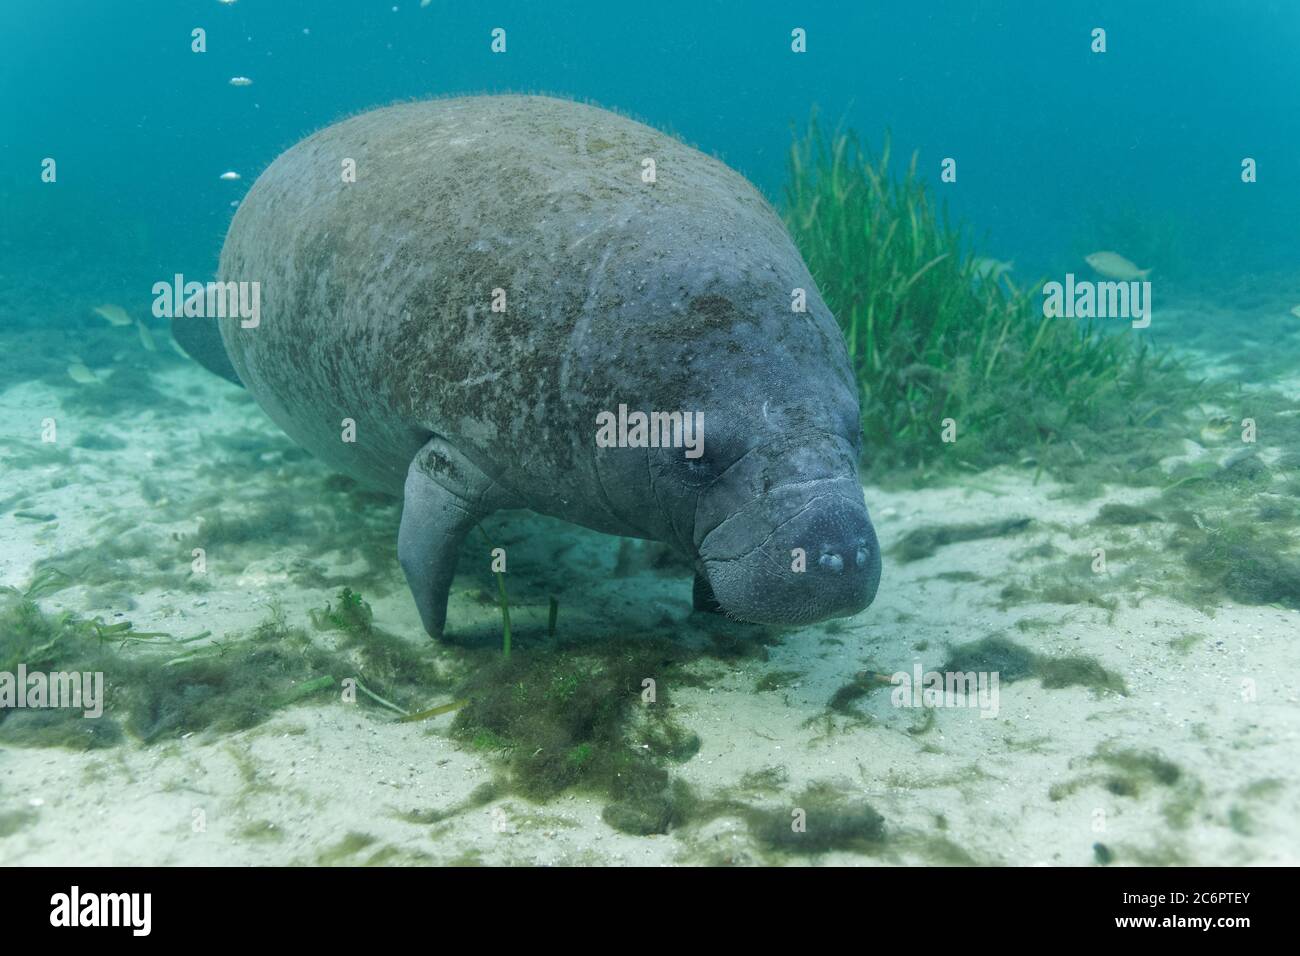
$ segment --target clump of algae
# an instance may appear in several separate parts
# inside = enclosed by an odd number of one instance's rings
[[[119,662],[128,730],[145,743],[205,730],[221,733],[248,729],[265,721],[279,708],[305,696],[297,690],[305,684],[319,691],[333,685],[321,679],[346,676],[352,670],[335,656],[313,645],[303,630],[287,626],[282,615],[275,612],[248,637],[215,653],[202,652],[174,663],[153,658]]]
[[[1127,695],[1127,688],[1122,678],[1105,668],[1094,659],[1082,656],[1052,657],[1040,655],[999,635],[955,647],[940,669],[945,672],[997,672],[1001,681],[1010,682],[1036,676],[1044,688],[1057,689],[1073,686],[1083,686],[1097,693],[1106,692]]]
[[[827,714],[834,714],[861,719],[866,717],[857,705],[859,701],[889,684],[888,676],[877,673],[872,667],[855,674],[851,680],[837,689],[828,701],[826,709]]]
[[[28,809],[21,809],[8,811],[0,811],[0,840],[13,835],[34,823],[37,817],[36,813]]]
[[[972,523],[942,526],[928,526],[908,532],[893,549],[893,555],[900,561],[906,563],[932,556],[941,547],[954,543],[1012,535],[1025,529],[1032,523],[1030,518],[1014,518],[1005,520],[983,523]]]
[[[409,712],[423,705],[432,693],[445,691],[451,686],[452,678],[440,668],[433,652],[424,641],[415,644],[374,625],[373,610],[360,594],[345,586],[333,602],[327,603],[324,609],[308,612],[312,623],[318,631],[337,632],[339,636],[337,649],[355,660],[357,674],[398,700],[396,710]],[[382,700],[384,704],[392,705],[392,701]]]
[[[1158,522],[1162,520],[1159,515],[1145,508],[1119,503],[1107,503],[1099,510],[1098,514],[1093,520],[1094,524],[1102,526],[1129,526],[1147,523]]]
[[[456,695],[469,701],[453,720],[452,735],[471,747],[494,753],[504,765],[507,789],[538,802],[570,789],[595,792],[609,799],[602,816],[614,828],[637,834],[662,833],[686,820],[694,799],[686,785],[671,778],[667,766],[690,759],[700,749],[699,737],[682,727],[672,716],[670,687],[691,681],[683,667],[690,653],[666,641],[644,640],[614,643],[596,651],[549,649],[518,653],[507,659],[493,655],[477,662]]]
[[[1202,801],[1204,790],[1199,781],[1156,750],[1118,746],[1112,742],[1098,746],[1087,759],[1088,763],[1101,769],[1051,786],[1047,795],[1053,801],[1060,801],[1085,786],[1100,786],[1114,796],[1135,799],[1153,787],[1163,797],[1160,812],[1171,827],[1177,829],[1185,828]]]
[[[812,784],[795,799],[795,807],[783,812],[766,809],[748,808],[744,813],[752,837],[764,848],[791,854],[818,854],[837,850],[877,854],[885,846],[887,836],[884,817],[865,800],[846,796],[829,784]],[[791,819],[797,815],[798,826]]]
[[[790,687],[798,683],[806,675],[802,671],[783,669],[778,669],[765,674],[756,681],[754,688],[755,693],[763,693],[772,692]]]
[[[1293,530],[1267,528],[1246,520],[1235,523],[1227,518],[1218,528],[1188,529],[1173,538],[1170,544],[1183,553],[1188,567],[1195,576],[1194,590],[1205,600],[1212,602],[1224,597],[1243,604],[1273,604],[1300,610],[1300,557],[1293,555],[1296,539]]]
[[[95,638],[89,625],[68,616],[52,617],[43,614],[33,599],[10,593],[0,595],[0,672],[17,675],[21,665],[29,673],[57,671],[82,673],[109,672],[108,667],[113,661],[113,654]],[[120,725],[109,716],[86,720],[85,711],[68,707],[32,708],[0,708],[0,742],[16,746],[55,746],[87,750],[113,746],[123,737]]]

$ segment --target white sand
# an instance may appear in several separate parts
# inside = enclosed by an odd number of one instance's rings
[[[1030,570],[1020,552],[1046,540],[1072,555],[1108,544],[1089,523],[1104,499],[1134,503],[1151,493],[1115,488],[1102,500],[1073,504],[1025,471],[978,475],[968,486],[904,492],[866,491],[881,540],[888,546],[912,528],[1028,515],[1036,523],[1021,535],[954,544],[909,565],[888,559],[876,605],[850,621],[788,633],[767,660],[717,661],[714,687],[672,689],[677,719],[702,738],[702,750],[674,771],[707,798],[752,771],[781,766],[789,777],[781,793],[752,800],[787,819],[805,785],[827,780],[863,797],[884,816],[890,839],[882,853],[777,857],[757,846],[743,821],[726,816],[654,837],[625,836],[602,823],[600,800],[569,794],[540,807],[511,796],[432,825],[405,822],[396,812],[451,808],[494,775],[494,764],[444,737],[450,716],[412,725],[390,722],[381,712],[330,700],[289,708],[258,728],[234,734],[202,733],[145,747],[134,741],[96,752],[6,748],[0,751],[0,812],[28,810],[28,823],[0,841],[0,864],[240,864],[339,861],[525,863],[835,862],[868,864],[936,861],[940,837],[981,863],[1070,865],[1091,864],[1101,842],[1122,862],[1300,863],[1300,614],[1271,607],[1221,607],[1212,617],[1161,596],[1142,584],[1145,569],[1111,565],[1118,611],[1078,605],[1023,605],[999,610],[999,589]],[[99,540],[101,522],[127,513],[161,542],[196,525],[156,526],[137,479],[146,472],[180,502],[204,489],[196,468],[215,457],[201,436],[244,429],[275,431],[256,408],[196,368],[168,372],[164,378],[177,393],[208,406],[180,427],[147,417],[110,423],[129,446],[116,452],[73,452],[73,471],[54,466],[7,472],[2,496],[29,494],[22,507],[58,515],[55,523],[0,516],[0,584],[24,586],[36,560]],[[870,722],[843,716],[818,721],[833,693],[863,671],[939,667],[949,646],[1001,634],[1047,656],[1087,655],[1124,679],[1129,696],[1042,687],[1037,678],[1002,684],[997,718],[969,709],[937,709],[931,729],[914,735],[925,714],[891,707],[888,687],[861,702]],[[178,588],[133,594],[134,606],[94,605],[84,588],[71,588],[40,600],[45,611],[128,617],[139,630],[222,635],[255,626],[277,598],[294,624],[330,595],[294,586],[282,570],[303,557],[270,541],[254,566],[210,568],[214,589],[199,598]],[[609,580],[619,541],[520,514],[530,534],[574,536],[569,590],[562,595],[561,627],[584,619],[616,630],[667,617],[690,629],[690,581],[645,573]],[[59,419],[61,447],[75,440],[79,423],[59,410],[57,391],[27,382],[0,394],[0,428],[4,445],[33,446],[47,414]],[[1182,770],[1175,783],[1145,782],[1136,796],[1111,794],[1095,756],[1106,748],[1153,750]],[[393,594],[373,602],[377,625],[415,641],[425,641],[393,555]],[[495,615],[458,586],[449,615],[452,622]],[[777,669],[803,672],[790,688],[756,694],[755,680]],[[1026,617],[1047,618],[1050,626],[1018,631],[1013,624]],[[1083,780],[1072,793],[1052,801],[1048,788]],[[1183,653],[1169,643],[1190,634],[1206,636]],[[270,470],[241,477],[250,486],[277,480]],[[936,574],[966,570],[983,580],[943,580]],[[535,625],[544,610],[520,609],[521,626]],[[1242,679],[1255,681],[1255,699],[1243,700]],[[353,833],[355,851],[333,853]]]

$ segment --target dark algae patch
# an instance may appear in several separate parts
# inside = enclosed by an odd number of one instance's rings
[[[1143,508],[1117,503],[1110,503],[1102,506],[1097,515],[1093,520],[1094,524],[1105,526],[1129,526],[1162,521],[1158,514]]]
[[[776,858],[814,856],[836,851],[883,855],[892,844],[884,818],[867,800],[828,781],[813,782],[801,791],[782,800],[778,796],[790,780],[784,768],[767,767],[743,775],[737,784],[721,790],[716,798],[698,800],[694,806],[693,824],[724,817],[741,820],[757,849]],[[695,847],[694,853],[703,853],[707,862],[736,862],[709,858],[707,848]]]
[[[860,718],[864,716],[857,704],[873,692],[889,685],[888,675],[883,675],[869,669],[855,674],[853,679],[836,690],[827,703],[827,712],[839,715]]]
[[[939,548],[953,543],[1007,536],[1025,530],[1031,523],[1031,518],[1014,518],[1005,520],[985,523],[972,523],[942,526],[933,526],[916,529],[906,534],[893,549],[893,555],[898,561],[906,563],[926,558],[935,554]]]
[[[1212,602],[1220,596],[1245,604],[1274,604],[1293,609],[1300,609],[1300,558],[1294,555],[1297,537],[1294,530],[1286,531],[1259,527],[1253,523],[1229,524],[1226,519],[1218,528],[1189,529],[1175,540],[1175,547],[1181,547],[1188,567],[1196,576],[1199,591],[1205,600]]]
[[[1051,801],[1060,801],[1086,786],[1100,787],[1118,798],[1137,799],[1151,792],[1162,797],[1160,811],[1169,825],[1176,829],[1184,828],[1201,802],[1203,788],[1199,782],[1156,750],[1124,747],[1110,743],[1099,746],[1085,761],[1093,770],[1070,780],[1056,783],[1049,788],[1048,794]]]
[[[978,641],[961,645],[954,649],[941,669],[945,672],[966,672],[970,671],[997,672],[1000,680],[1009,682],[1034,675],[1038,659],[1035,653],[1009,640],[998,637],[989,637]]]
[[[1121,677],[1107,670],[1094,659],[1080,656],[1058,658],[1037,658],[1036,676],[1040,676],[1043,688],[1058,689],[1073,686],[1083,686],[1098,692],[1107,691],[1127,696],[1127,688]]]
[[[398,812],[394,815],[408,823],[423,825],[437,824],[456,816],[461,813],[488,805],[503,795],[501,786],[496,781],[490,781],[475,788],[465,800],[446,808],[426,810],[414,810]]]
[[[798,683],[804,676],[804,672],[792,670],[774,670],[765,674],[755,682],[755,693],[772,692],[790,687]]]
[[[25,809],[20,810],[0,811],[0,839],[12,836],[36,821],[37,816],[35,812]]]
[[[91,624],[66,615],[58,618],[45,615],[34,602],[15,593],[0,595],[0,673],[16,676],[21,665],[30,674],[56,672],[84,674],[105,673],[104,692],[107,697],[112,691],[114,654],[97,639]],[[88,719],[84,715],[89,705],[83,696],[83,708],[61,707],[16,707],[16,699],[0,709],[0,744],[16,746],[46,746],[90,750],[113,746],[123,737],[120,725],[109,715]],[[35,581],[28,594],[36,588]]]
[[[342,671],[337,660],[313,647],[302,632],[285,627],[282,619],[274,619],[256,629],[252,637],[227,651],[201,655],[174,665],[152,661],[133,661],[127,702],[127,729],[146,743],[209,729],[222,733],[248,729],[267,720],[297,686]]]
[[[451,734],[466,745],[492,752],[504,765],[506,789],[539,802],[571,789],[597,793],[609,799],[602,816],[614,828],[634,834],[664,833],[685,821],[694,798],[685,784],[672,779],[667,767],[690,759],[700,748],[700,739],[674,719],[670,702],[672,685],[690,680],[683,667],[690,653],[664,640],[610,643],[597,649],[545,650],[517,653],[507,660],[493,654],[475,662],[456,696],[470,700],[454,719]]]
[[[743,823],[756,848],[773,862],[791,858],[800,859],[836,852],[864,854],[897,863],[914,858],[936,865],[973,865],[978,861],[946,835],[947,823],[940,815],[933,830],[894,829],[872,803],[857,792],[833,781],[816,781],[784,799],[772,799],[789,781],[784,769],[766,768],[743,776],[737,785],[722,790],[717,798],[698,802],[694,823],[721,817],[737,818]],[[696,847],[694,852],[706,862],[732,863],[736,860],[711,858],[707,848]],[[755,803],[747,800],[766,796],[770,798]]]
[[[954,648],[941,668],[942,672],[998,672],[1000,681],[1010,682],[1029,677],[1039,677],[1044,688],[1056,689],[1074,686],[1084,686],[1096,692],[1111,692],[1127,696],[1127,688],[1122,678],[1106,669],[1094,659],[1080,656],[1050,657],[1038,654],[1006,638],[992,636]]]
[[[316,863],[320,865],[347,865],[355,863],[355,857],[360,853],[373,846],[378,839],[369,834],[353,831],[348,833],[335,844],[322,850],[317,856]]]
[[[1102,749],[1095,755],[1095,760],[1114,769],[1117,773],[1133,783],[1150,781],[1163,786],[1172,786],[1178,783],[1182,776],[1182,771],[1177,765],[1166,759],[1157,752],[1129,749]]]
[[[731,790],[734,794],[747,796],[776,794],[782,791],[789,782],[789,771],[780,765],[769,765],[757,770],[746,772]]]
[[[884,817],[863,799],[846,796],[829,784],[814,784],[797,797],[793,808],[749,808],[745,815],[751,835],[763,848],[793,854],[818,854],[836,850],[878,853],[886,843],[886,829]]]

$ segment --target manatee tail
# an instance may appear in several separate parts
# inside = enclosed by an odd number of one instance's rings
[[[190,357],[211,372],[237,385],[242,385],[225,349],[217,321],[211,318],[183,317],[171,319],[171,331],[174,339]]]

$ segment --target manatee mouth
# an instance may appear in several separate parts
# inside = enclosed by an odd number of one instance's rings
[[[781,488],[752,501],[704,536],[699,549],[701,567],[719,605],[729,617],[753,623],[779,625],[804,625],[857,613],[871,604],[880,585],[881,561],[878,542],[856,480],[834,478]]]

